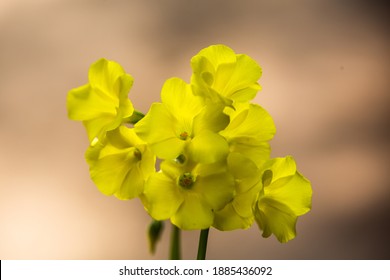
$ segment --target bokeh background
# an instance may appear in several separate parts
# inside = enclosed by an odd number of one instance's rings
[[[191,73],[190,58],[203,48],[216,43],[226,44],[239,53],[248,54],[262,65],[263,75],[260,81],[263,88],[254,101],[269,110],[276,124],[277,132],[272,144],[272,157],[294,155],[301,172],[311,180],[314,192],[312,211],[298,220],[298,237],[287,244],[279,244],[274,237],[264,239],[255,225],[249,230],[228,232],[210,231],[208,253],[209,259],[390,259],[390,190],[389,165],[390,45],[385,1],[341,0],[281,0],[269,1],[243,0],[237,1],[207,0],[139,0],[0,0],[0,259],[165,259],[168,255],[170,229],[168,224],[155,255],[149,254],[145,231],[150,221],[139,200],[123,201],[100,194],[89,178],[88,167],[83,158],[88,144],[82,124],[68,120],[65,103],[67,91],[87,82],[88,69],[91,63],[102,57],[118,61],[136,80],[129,96],[138,110],[146,112],[152,102],[158,101],[162,84],[168,77],[177,76],[189,81]],[[182,236],[183,258],[196,258],[198,232],[183,232]]]

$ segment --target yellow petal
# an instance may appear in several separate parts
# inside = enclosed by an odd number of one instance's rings
[[[227,105],[231,105],[229,101],[247,102],[253,99],[260,87],[257,81],[261,76],[261,69],[255,61],[246,55],[236,55],[233,50],[223,45],[213,45],[202,50],[192,58],[191,63],[193,70],[193,74],[191,80],[194,89],[194,93],[209,99],[215,102],[219,102]]]
[[[120,199],[129,199],[137,197],[143,192],[145,180],[155,171],[155,158],[145,143],[140,140],[136,135],[133,130],[122,126],[115,130],[108,132],[104,141],[99,142],[94,146],[90,146],[86,153],[86,159],[90,167],[90,174],[92,179],[102,193],[108,195],[114,195]]]
[[[201,133],[203,131],[208,130],[214,132],[218,132],[226,128],[229,123],[229,117],[223,112],[225,105],[217,104],[209,104],[204,106],[200,112],[193,119],[193,131],[194,135]]]
[[[77,120],[80,121],[93,119],[98,118],[103,114],[111,116],[116,114],[115,106],[113,106],[111,100],[107,98],[104,93],[99,90],[93,90],[89,84],[70,90],[67,96],[67,103],[68,117],[73,120]]]
[[[184,230],[197,230],[209,228],[213,224],[214,214],[212,208],[207,203],[199,194],[191,191],[187,191],[189,192],[185,192],[185,197],[184,201],[180,206],[175,215],[171,218],[171,222],[180,228]]]
[[[107,131],[112,130],[120,126],[125,120],[133,114],[134,110],[132,103],[127,96],[133,84],[133,78],[129,75],[125,73],[123,69],[118,63],[104,59],[101,59],[92,64],[89,70],[89,84],[70,90],[67,96],[67,107],[69,119],[83,121],[86,128],[89,139],[92,142],[95,138],[102,139]]]
[[[177,211],[179,207],[184,201],[184,197],[181,191],[177,188],[176,184],[177,183],[165,174],[161,172],[154,174],[150,176],[145,186],[144,195],[148,203],[148,212],[154,219],[159,220],[163,220],[171,218]]]
[[[232,175],[226,172],[221,173],[215,173],[204,177],[202,173],[197,176],[193,191],[199,193],[208,203],[213,210],[219,210],[223,208],[227,203],[233,199],[234,191],[234,179]]]
[[[233,111],[230,116],[231,120],[229,124],[225,130],[221,131],[221,135],[228,139],[239,143],[243,143],[255,145],[265,141],[268,141],[272,139],[275,133],[275,126],[272,118],[266,110],[260,106],[255,104],[251,104],[248,106],[236,104],[237,108],[236,111]]]
[[[271,170],[272,172],[272,181],[273,187],[279,186],[284,186],[287,182],[289,180],[294,176],[297,171],[295,160],[290,156],[288,156],[284,158],[276,158],[272,159],[267,162],[266,162],[262,168],[264,170]]]
[[[234,141],[230,142],[230,151],[236,153],[238,153],[247,158],[256,164],[257,168],[261,168],[265,163],[265,162],[269,160],[271,152],[270,144],[267,142],[260,142],[254,145],[250,144],[250,140],[249,143],[244,142],[242,138],[241,138],[239,143]]]
[[[226,207],[221,210],[216,212],[215,215],[213,226],[214,227],[219,230],[223,231],[227,231],[239,229],[248,229],[252,224],[254,219],[253,215],[248,217],[242,217],[239,215],[237,213],[234,209],[231,203],[229,203]]]
[[[192,160],[201,163],[211,163],[215,162],[220,161],[226,158],[229,151],[228,144],[224,138],[218,134],[210,131],[205,131],[195,136],[189,144],[188,152]]]
[[[176,124],[177,120],[175,118],[167,109],[164,104],[158,103],[154,103],[145,117],[138,122],[134,127],[135,131],[139,137],[149,144],[154,153],[160,158],[165,159],[174,159],[183,152],[185,141],[180,139]]]
[[[143,190],[144,180],[142,174],[136,161],[137,161],[136,157],[129,157],[129,155],[134,154],[135,148],[126,150],[121,153],[116,154],[104,157],[100,159],[90,166],[90,171],[91,177],[94,182],[102,193],[106,195],[111,195],[115,194],[119,199],[130,199],[138,196]]]
[[[227,160],[229,168],[230,173],[232,173],[235,178],[238,179],[243,179],[252,176],[257,173],[259,171],[255,163],[243,155],[239,153],[235,152],[231,152],[228,157]]]
[[[257,222],[260,229],[263,230],[263,237],[268,237],[273,233],[282,244],[296,237],[296,226],[297,216],[294,215],[288,207],[281,203],[277,201],[264,197],[258,201],[258,208],[256,208],[255,215],[256,222]]]
[[[237,61],[235,65],[234,73],[232,73],[230,77],[229,82],[224,89],[223,94],[232,99],[238,102],[246,102],[251,100],[255,97],[257,93],[261,88],[257,81],[261,78],[262,71],[260,67],[253,59],[246,55],[237,55]]]
[[[262,177],[262,181],[264,185],[263,190],[259,195],[259,198],[254,210],[257,224],[263,231],[263,236],[267,237],[272,234],[276,236],[280,242],[286,242],[294,238],[296,234],[295,228],[297,217],[307,213],[311,207],[311,203],[312,191],[310,182],[299,173],[296,170],[295,160],[289,156],[285,158],[278,158],[271,160],[264,165],[265,170]]]
[[[179,120],[185,122],[189,122],[188,126],[190,127],[193,119],[202,109],[204,104],[201,98],[193,95],[190,86],[182,80],[178,78],[171,78],[166,81],[163,86],[161,93],[161,98],[162,102],[166,107],[169,112]]]
[[[269,186],[264,188],[265,194],[268,198],[280,201],[287,206],[291,210],[294,215],[298,216],[302,215],[306,213],[310,210],[311,206],[312,191],[311,187],[310,182],[299,173],[297,172],[286,184],[282,185],[277,184],[273,183]]]

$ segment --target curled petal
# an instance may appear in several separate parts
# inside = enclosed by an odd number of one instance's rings
[[[283,185],[285,184],[287,180],[289,180],[294,176],[297,171],[297,169],[295,161],[291,156],[288,156],[284,158],[276,158],[269,161],[263,166],[263,170],[271,170],[272,172],[272,184],[277,185]]]
[[[265,196],[271,199],[277,200],[282,202],[291,210],[294,215],[298,216],[302,215],[306,213],[310,210],[311,206],[312,191],[311,186],[309,181],[305,178],[298,172],[284,185],[276,184],[279,182],[273,183],[269,186],[264,188]]]
[[[193,120],[193,130],[195,135],[203,131],[208,130],[214,132],[218,132],[226,128],[229,123],[229,117],[225,114],[223,112],[225,106],[218,104],[205,105],[199,113]]]
[[[234,64],[224,64],[220,66],[217,72],[215,79],[215,87],[218,92],[230,99],[239,102],[246,102],[251,100],[255,97],[257,93],[261,88],[257,82],[260,78],[262,73],[261,69],[255,61],[246,55],[237,55],[236,60]]]
[[[260,87],[257,81],[261,76],[261,69],[255,61],[246,55],[235,54],[233,50],[223,45],[213,45],[202,50],[192,58],[191,62],[193,73],[191,80],[195,94],[206,98],[210,100],[214,103],[221,103],[230,106],[233,101],[242,102],[247,102],[254,98]]]
[[[257,223],[259,227],[263,232],[263,237],[268,237],[273,233],[281,243],[285,243],[296,237],[296,228],[297,216],[284,204],[274,200],[266,198],[259,199],[258,206],[255,212],[255,218]]]
[[[272,118],[267,111],[260,106],[255,104],[245,105],[236,104],[237,108],[235,111],[231,111],[230,116],[231,121],[225,130],[221,131],[221,135],[230,140],[235,142],[256,145],[262,142],[267,141],[272,139],[275,133],[275,126]]]

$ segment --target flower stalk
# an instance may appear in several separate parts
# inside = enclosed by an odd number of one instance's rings
[[[200,235],[198,249],[197,260],[205,260],[206,258],[207,245],[209,232],[209,228],[201,230]]]
[[[181,258],[181,245],[180,247],[181,234],[180,229],[176,226],[172,224],[171,242],[170,255],[170,259],[173,260],[180,260]]]

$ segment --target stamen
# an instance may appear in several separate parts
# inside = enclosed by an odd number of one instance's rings
[[[179,178],[179,182],[178,182],[180,186],[186,189],[190,189],[194,183],[195,181],[195,179],[190,172],[184,172]]]
[[[188,136],[188,133],[184,131],[185,132],[182,132],[179,136],[181,140],[186,140]]]

